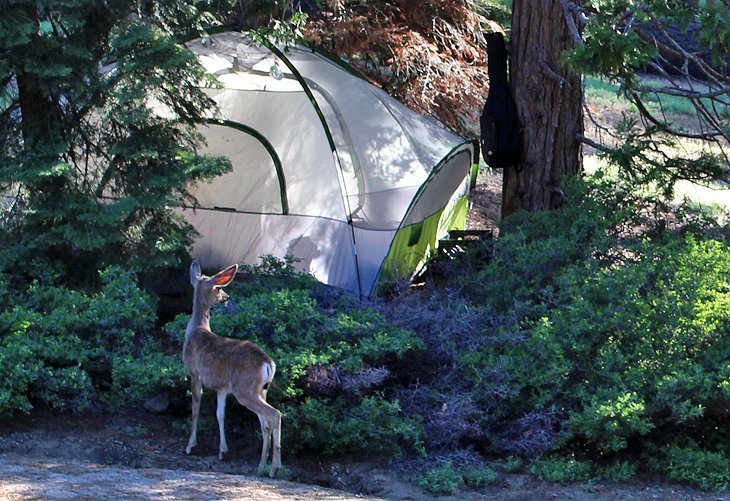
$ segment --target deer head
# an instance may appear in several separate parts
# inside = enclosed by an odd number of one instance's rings
[[[208,277],[202,274],[200,266],[197,261],[193,261],[190,268],[190,274],[191,284],[195,290],[194,301],[198,303],[198,307],[207,310],[215,304],[225,303],[229,297],[222,289],[233,281],[239,265],[232,265],[219,272],[212,277]]]
[[[238,265],[232,265],[219,272],[211,277],[206,276],[202,274],[200,266],[197,261],[193,261],[190,268],[190,274],[191,284],[194,288],[192,316],[187,328],[186,334],[195,328],[200,327],[209,329],[210,310],[213,305],[224,303],[228,300],[229,296],[223,291],[223,287],[229,285],[233,280],[237,271]]]

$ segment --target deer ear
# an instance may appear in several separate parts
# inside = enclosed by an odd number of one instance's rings
[[[202,275],[201,269],[199,264],[196,259],[191,263],[190,270],[190,280],[193,287],[195,287],[197,283],[200,279]]]
[[[238,265],[234,264],[221,271],[210,279],[216,284],[214,285],[222,287],[229,285],[233,280],[237,271]]]

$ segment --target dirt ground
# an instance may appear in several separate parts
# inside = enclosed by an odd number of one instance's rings
[[[503,174],[501,169],[490,169],[479,173],[476,185],[470,195],[471,205],[467,218],[467,227],[470,229],[495,229],[500,219],[502,179]]]
[[[10,421],[0,431],[0,500],[188,499],[201,500],[253,499],[278,500],[303,499],[342,500],[361,499],[426,500],[435,498],[417,486],[417,476],[398,464],[388,465],[387,461],[351,463],[287,457],[285,443],[283,479],[272,480],[254,475],[259,445],[255,430],[259,426],[253,421],[232,425],[228,432],[230,455],[224,462],[217,459],[217,434],[212,420],[199,433],[199,450],[187,457],[183,451],[187,438],[185,418],[151,413],[139,408],[112,414],[94,413],[80,416],[48,413]],[[730,494],[708,493],[685,487],[654,482],[633,482],[621,485],[604,483],[563,485],[539,481],[525,473],[508,474],[501,471],[497,485],[477,490],[462,490],[458,495],[440,497],[444,500],[617,500],[638,501],[661,500],[711,501],[730,500]],[[232,404],[228,413],[239,411]]]

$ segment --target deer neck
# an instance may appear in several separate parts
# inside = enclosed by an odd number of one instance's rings
[[[200,328],[210,331],[210,312],[211,306],[204,304],[200,299],[196,293],[195,295],[193,305],[192,313],[186,329],[186,337],[190,335],[194,331]]]

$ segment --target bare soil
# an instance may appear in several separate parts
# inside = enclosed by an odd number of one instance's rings
[[[0,432],[0,500],[165,499],[274,499],[314,499],[337,500],[362,499],[425,500],[435,498],[418,486],[418,475],[406,465],[384,459],[367,461],[325,460],[309,457],[287,457],[285,443],[283,479],[272,480],[254,475],[259,445],[254,420],[240,420],[229,426],[228,436],[231,452],[224,462],[217,459],[217,433],[212,419],[200,432],[198,450],[188,457],[183,451],[187,438],[186,419],[167,414],[154,414],[141,408],[124,410],[114,414],[96,413],[77,415],[42,413],[8,422]],[[730,495],[708,493],[685,487],[650,481],[615,484],[604,483],[563,485],[539,481],[527,473],[501,473],[497,485],[477,490],[463,490],[456,495],[440,497],[445,500],[540,500],[544,499],[589,500],[683,500],[712,501],[730,499]],[[229,405],[229,416],[247,413],[235,405]]]
[[[470,229],[491,229],[495,230],[500,219],[501,209],[501,197],[503,173],[501,169],[489,169],[480,172],[475,186],[470,195],[471,206],[467,218],[467,227]]]

